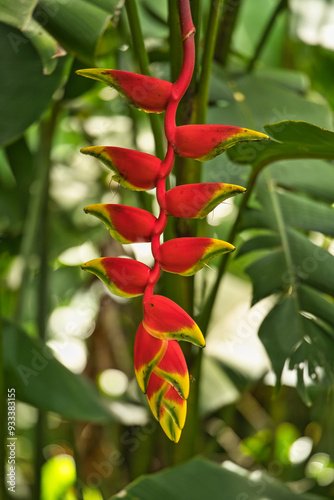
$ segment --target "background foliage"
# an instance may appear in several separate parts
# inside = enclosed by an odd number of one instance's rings
[[[208,338],[205,353],[199,355],[188,348],[185,352],[193,376],[188,421],[179,445],[169,443],[147,410],[146,401],[136,386],[132,364],[134,335],[142,314],[140,300],[129,301],[112,296],[96,281],[82,272],[79,265],[93,257],[131,255],[150,264],[150,256],[144,244],[123,246],[110,239],[102,225],[83,213],[83,206],[101,201],[123,203],[155,211],[152,194],[127,192],[113,182],[109,173],[92,158],[79,156],[79,148],[91,145],[115,145],[163,155],[162,116],[147,116],[128,106],[113,90],[75,75],[76,69],[94,65],[152,74],[173,81],[179,72],[182,54],[175,1],[129,0],[124,4],[115,0],[23,0],[19,5],[0,0],[1,77],[0,86],[0,188],[1,372],[1,443],[7,441],[7,388],[16,388],[16,492],[12,496],[3,483],[4,495],[21,499],[109,499],[123,488],[122,498],[296,499],[329,498],[334,494],[333,392],[334,326],[334,215],[333,48],[334,2],[292,0],[192,1],[198,55],[195,78],[180,110],[179,122],[225,123],[267,132],[271,139],[266,143],[243,144],[204,164],[178,159],[171,184],[205,181],[235,183],[247,187],[246,195],[225,203],[204,221],[170,220],[166,237],[196,235],[222,238],[236,245],[237,251],[201,271],[195,279],[164,276],[160,290],[194,315]],[[3,448],[0,465],[3,471],[8,460]]]

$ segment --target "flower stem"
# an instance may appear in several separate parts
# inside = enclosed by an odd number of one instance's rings
[[[229,253],[223,255],[216,277],[215,282],[208,298],[204,305],[201,313],[198,318],[198,323],[204,335],[205,335],[208,329],[211,314],[222,278],[225,272],[230,254]],[[264,165],[258,165],[257,167],[252,169],[247,185],[247,190],[243,196],[236,219],[227,238],[228,243],[233,244],[238,233],[239,225],[246,207],[255,185],[258,176]]]
[[[195,123],[206,123],[206,115],[208,103],[210,77],[212,64],[216,42],[219,22],[223,0],[211,1],[211,5],[205,40],[204,50],[202,60],[202,69],[199,82],[197,98],[196,115]]]
[[[247,67],[247,72],[251,72],[254,67],[254,65],[260,54],[269,36],[272,31],[272,28],[276,21],[278,16],[281,12],[287,8],[287,0],[280,0],[276,8],[273,12],[265,29],[257,46],[254,54]]]
[[[215,52],[215,58],[224,65],[226,65],[227,59],[229,52],[233,33],[236,23],[242,0],[225,0],[223,10],[223,14],[221,19]]]
[[[48,295],[47,291],[48,285],[48,212],[49,190],[49,177],[51,166],[51,151],[54,132],[61,102],[57,101],[52,108],[50,116],[42,121],[40,125],[40,140],[37,158],[38,169],[43,169],[43,181],[39,195],[40,200],[40,204],[38,240],[39,246],[38,251],[40,259],[40,266],[38,292],[37,325],[39,338],[44,342],[45,338],[48,308],[47,299]],[[46,414],[44,410],[39,410],[38,419],[36,426],[35,443],[35,469],[34,498],[39,499],[41,494],[41,468],[44,460],[43,456],[44,432],[46,424]]]
[[[149,64],[149,58],[145,48],[143,35],[141,29],[137,5],[135,0],[127,0],[125,3],[133,44],[134,51],[139,63],[139,66],[142,74],[150,75]],[[150,113],[149,118],[155,142],[156,156],[162,159],[164,155],[164,150],[160,120],[158,115]]]

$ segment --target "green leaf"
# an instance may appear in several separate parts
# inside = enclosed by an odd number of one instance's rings
[[[68,2],[49,0],[40,0],[34,14],[35,19],[41,23],[43,19],[48,21],[45,24],[45,28],[61,45],[66,50],[74,55],[82,61],[90,65],[95,65],[99,42],[110,21],[112,10],[112,4],[108,12],[94,3],[87,0],[72,0]]]
[[[334,203],[334,191],[332,187],[334,184],[334,168],[330,162],[323,160],[307,159],[307,161],[303,160],[285,160],[277,162],[269,167],[273,177],[278,185],[293,191],[298,191],[328,203]]]
[[[308,158],[327,159],[334,160],[334,132],[322,128],[307,122],[286,120],[268,125],[265,125],[264,128],[272,140],[255,145],[249,144],[245,144],[238,147],[231,148],[228,153],[233,162],[251,164],[255,166],[268,164],[279,160],[292,158],[293,159]]]
[[[39,0],[21,0],[18,2],[13,2],[6,0],[0,0],[0,22],[11,26],[15,28],[22,29],[25,27],[32,15],[32,13],[38,1]]]
[[[113,496],[111,500],[115,500],[118,498],[154,500],[171,500],[202,500],[206,498],[224,500],[238,499],[257,500],[261,499],[272,500],[321,500],[321,497],[306,494],[298,495],[277,480],[263,472],[257,471],[251,473],[242,468],[230,463],[219,465],[202,458],[195,458],[187,463],[153,474],[140,477],[128,486],[118,495]]]
[[[235,403],[240,395],[239,391],[218,361],[211,357],[204,354],[200,383],[200,412],[202,415],[206,415],[215,411],[229,404]]]
[[[58,61],[57,54],[58,56],[58,45],[56,40],[38,23],[34,19],[30,19],[23,31],[23,32],[30,40],[39,54],[43,65],[43,74],[48,75],[52,73],[55,69],[57,65]]]
[[[299,391],[306,404],[311,403],[308,386],[312,383],[328,387],[334,382],[334,366],[332,355],[334,348],[333,322],[334,318],[334,256],[324,249],[311,242],[307,235],[296,229],[326,233],[333,236],[334,216],[333,208],[327,204],[295,193],[285,192],[278,188],[270,171],[266,170],[262,175],[257,192],[257,207],[247,209],[242,224],[242,229],[253,228],[253,236],[240,247],[239,255],[255,254],[253,261],[246,269],[253,283],[253,304],[270,295],[276,294],[278,298],[276,304],[264,320],[258,333],[268,353],[279,384],[284,365],[288,361],[290,368],[296,370]],[[291,183],[287,174],[286,187]],[[315,181],[318,185],[324,182],[320,179]],[[263,234],[264,229],[271,232]]]
[[[0,23],[0,44],[2,48],[2,55],[0,61],[0,72],[2,76],[0,82],[0,146],[7,144],[20,136],[32,123],[38,119],[50,103],[53,94],[59,85],[63,74],[63,63],[59,63],[52,75],[47,76],[43,75],[43,68],[38,54],[29,39],[19,31],[9,26]]]
[[[5,320],[3,324],[3,335],[4,369],[8,387],[14,387],[16,391],[16,398],[44,410],[56,412],[70,419],[100,423],[112,420],[111,415],[103,403],[94,387],[84,378],[71,372],[56,359],[48,348],[39,341],[28,336],[24,330]]]

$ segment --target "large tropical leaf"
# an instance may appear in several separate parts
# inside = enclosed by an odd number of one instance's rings
[[[201,500],[205,499],[216,500],[246,499],[252,500],[320,500],[326,498],[307,494],[298,495],[281,483],[263,472],[256,471],[251,473],[242,468],[230,463],[219,465],[202,458],[195,458],[190,461],[179,466],[158,473],[140,477],[128,486],[117,495],[113,496],[111,500],[119,498],[130,500],[144,499],[149,500]]]
[[[52,96],[59,85],[63,74],[63,65],[59,64],[53,74],[46,76],[43,72],[43,67],[39,56],[30,40],[18,30],[0,22],[0,44],[3,50],[0,61],[0,106],[1,111],[0,120],[0,146],[7,144],[20,136],[34,121],[38,120],[43,111],[47,108],[51,101]]]
[[[112,416],[104,405],[96,390],[86,379],[71,372],[57,360],[46,346],[26,334],[24,330],[9,322],[3,320],[3,343],[4,369],[6,381],[6,386],[15,388],[17,398],[38,408],[58,413],[67,418],[78,420],[97,422],[101,423],[112,420]]]
[[[292,369],[296,369],[298,376],[298,387],[305,401],[310,403],[307,387],[313,384],[331,385],[334,380],[334,364],[332,354],[334,347],[334,257],[325,247],[334,235],[334,210],[331,204],[334,200],[334,195],[324,186],[328,181],[321,176],[312,175],[313,183],[312,188],[308,185],[309,196],[304,192],[300,192],[302,177],[288,174],[294,171],[294,161],[289,161],[289,170],[285,170],[284,183],[279,172],[279,163],[262,173],[256,195],[256,204],[247,209],[242,222],[241,230],[252,229],[252,236],[239,248],[239,257],[248,254],[246,270],[253,282],[253,304],[270,295],[274,295],[276,303],[260,327],[259,335],[268,353],[279,383],[285,362]],[[321,244],[315,244],[310,237],[316,233]],[[328,164],[319,161],[322,170],[326,171]],[[297,165],[301,172],[303,165]],[[253,254],[252,262],[248,261]]]
[[[236,162],[257,165],[265,165],[272,162],[288,158],[313,158],[334,159],[334,132],[314,125],[307,122],[287,120],[263,126],[270,136],[272,140],[258,144],[255,148],[252,144],[243,145],[233,148],[229,153],[231,158]]]

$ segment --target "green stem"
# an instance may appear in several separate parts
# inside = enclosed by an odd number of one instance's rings
[[[21,323],[23,318],[24,308],[29,290],[31,271],[31,260],[35,251],[36,243],[40,226],[41,217],[43,213],[43,206],[45,203],[45,194],[49,180],[49,157],[40,151],[39,158],[37,162],[36,175],[34,182],[34,192],[30,197],[27,212],[26,221],[23,234],[20,253],[23,262],[22,283],[18,293],[15,315],[15,319],[17,323]],[[59,109],[58,101],[54,106],[50,119],[49,127],[53,133],[55,123]],[[51,150],[51,144],[46,143],[44,147],[45,151],[48,146]],[[44,162],[44,157],[48,158],[48,161]]]
[[[221,261],[220,267],[219,267],[214,285],[198,319],[198,323],[203,332],[204,336],[206,333],[208,328],[212,310],[216,299],[221,280],[225,272],[228,261],[231,254],[224,254]],[[243,196],[236,219],[227,238],[228,243],[233,244],[237,235],[240,222],[255,185],[258,176],[264,165],[262,164],[252,169],[247,186],[247,190]]]
[[[232,36],[236,23],[238,15],[242,0],[225,0],[224,4],[223,13],[219,29],[215,53],[215,58],[224,65],[226,65],[227,58],[229,53]]]
[[[169,48],[170,70],[171,81],[174,82],[176,81],[179,75],[182,65],[182,46],[180,26],[178,7],[177,1],[173,0],[168,0],[168,10],[169,40]]]
[[[138,60],[139,66],[142,74],[150,75],[149,64],[149,58],[144,44],[144,40],[140,24],[139,16],[136,1],[134,0],[126,0],[125,5],[127,13],[130,29],[133,45],[134,52]],[[162,130],[159,117],[155,114],[150,113],[149,118],[155,142],[156,156],[162,159],[164,156],[164,148],[162,136]]]
[[[205,40],[204,50],[202,58],[202,69],[198,88],[196,114],[196,123],[206,123],[206,115],[208,103],[209,91],[209,86],[212,63],[216,43],[219,21],[222,8],[223,0],[211,1],[211,5]]]
[[[53,105],[50,116],[42,121],[40,125],[40,138],[39,149],[37,155],[37,169],[41,174],[41,179],[40,190],[38,194],[40,211],[38,228],[39,230],[35,236],[38,236],[40,264],[38,295],[37,324],[39,338],[43,341],[45,340],[48,306],[47,300],[48,294],[48,212],[49,190],[49,177],[51,165],[51,151],[54,132],[60,107],[59,101]],[[35,439],[35,472],[34,497],[37,500],[41,499],[41,468],[44,460],[42,451],[44,442],[44,431],[46,424],[46,412],[39,410]]]
[[[276,21],[277,17],[281,12],[287,8],[287,0],[280,0],[276,8],[272,14],[266,27],[257,46],[254,54],[247,67],[247,72],[251,72],[254,67],[254,65],[260,54],[269,36],[272,31],[272,28]]]
[[[230,254],[225,254],[222,259],[217,275],[215,283],[199,317],[197,322],[205,337],[207,332],[212,311],[223,275],[224,275]],[[196,436],[196,430],[199,426],[199,418],[198,411],[200,392],[200,382],[203,354],[203,350],[200,350],[195,361],[192,374],[193,374],[195,381],[195,388],[194,393],[192,396],[191,407],[198,409],[190,412],[192,418],[188,420],[189,435]],[[253,169],[249,178],[246,192],[243,196],[239,209],[237,217],[227,239],[231,243],[233,243],[238,232],[238,228],[243,214],[255,185],[258,176],[264,165],[260,165]],[[199,445],[195,441],[192,446]]]

